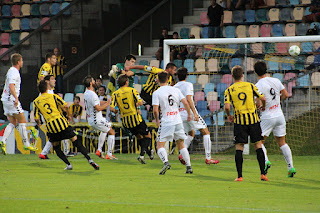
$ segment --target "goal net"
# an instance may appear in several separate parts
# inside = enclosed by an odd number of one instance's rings
[[[320,150],[320,144],[318,140],[320,136],[320,74],[319,70],[320,66],[320,36],[301,36],[299,37],[271,37],[223,39],[173,39],[164,41],[164,65],[171,61],[176,64],[178,68],[183,66],[187,68],[189,72],[188,81],[194,84],[194,100],[199,113],[205,120],[211,133],[211,139],[213,144],[212,148],[214,152],[224,152],[233,146],[233,124],[227,122],[225,114],[223,110],[224,103],[223,96],[225,89],[233,83],[231,73],[232,67],[239,65],[243,67],[245,71],[245,75],[244,80],[256,84],[257,78],[254,72],[254,63],[260,60],[264,60],[268,67],[268,71],[267,75],[277,78],[282,81],[289,93],[290,98],[282,102],[282,107],[287,123],[287,141],[295,154],[318,154]],[[266,146],[269,152],[280,153],[278,146],[271,135],[266,142]],[[193,144],[192,151],[202,153],[203,147],[200,135],[197,141]],[[299,46],[297,56],[290,55],[288,51],[294,45]]]

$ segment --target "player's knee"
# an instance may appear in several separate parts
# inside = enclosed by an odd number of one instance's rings
[[[202,135],[210,135],[210,133],[208,129],[209,128],[204,128],[206,129],[201,129],[200,132]]]

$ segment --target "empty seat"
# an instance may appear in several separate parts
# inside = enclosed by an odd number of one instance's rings
[[[197,76],[195,75],[188,75],[187,78],[187,82],[189,82],[193,84],[197,83]]]
[[[54,3],[50,6],[50,10],[49,8],[51,14],[53,15],[57,15],[55,14],[59,13],[60,9],[60,4],[58,3]]]
[[[227,26],[226,28],[225,26],[225,30],[224,33],[226,38],[235,38],[235,33],[236,29],[235,26]]]
[[[208,82],[209,82],[209,78],[208,75],[200,75],[198,78],[198,83],[202,85],[202,87],[203,89]]]
[[[296,28],[296,35],[299,36],[305,36],[308,30],[308,24],[306,23],[299,23]]]
[[[50,10],[50,5],[45,3],[44,3],[40,5],[40,14],[46,16],[50,15],[50,12],[49,8]]]
[[[200,20],[201,24],[205,25],[209,24],[209,21],[207,17],[207,12],[205,11],[203,12],[201,12],[200,16]]]
[[[201,37],[204,38],[209,38],[208,31],[208,27],[203,27],[202,31],[201,32]]]
[[[16,18],[15,18],[11,20],[11,29],[14,30],[20,30],[20,19]]]
[[[237,38],[243,38],[247,37],[247,30],[245,25],[240,25],[236,27],[236,32]]]
[[[226,74],[222,76],[221,82],[224,83],[229,87],[232,83],[232,75],[230,74]]]
[[[2,16],[6,17],[10,17],[11,15],[11,6],[9,5],[3,5],[1,9]]]
[[[206,95],[206,97],[208,93],[214,91],[215,87],[215,84],[213,83],[207,83],[206,85],[205,83],[204,90],[204,91]]]
[[[204,101],[205,99],[205,93],[200,91],[196,92],[194,94],[194,100],[197,105],[198,101]]]
[[[195,62],[195,67],[197,72],[204,72],[206,71],[205,66],[205,59],[197,59]]]
[[[66,93],[64,96],[64,101],[67,102],[73,102],[74,94],[72,93]]]
[[[286,81],[296,77],[296,74],[294,73],[286,73],[284,77],[285,82]],[[296,80],[291,81],[295,84],[296,84]]]
[[[302,53],[308,53],[313,51],[313,47],[311,42],[302,42],[301,45],[302,49]]]
[[[268,62],[268,66],[270,71],[278,71],[279,69],[279,63],[277,61],[273,61],[271,60],[269,61]],[[275,59],[273,60],[278,60],[276,59]]]
[[[276,53],[275,47],[275,43],[265,43],[264,46],[264,51],[266,54],[275,53]]]
[[[209,102],[209,108],[211,112],[214,112],[220,109],[220,101],[214,100],[213,100]]]
[[[244,11],[240,10],[234,10],[232,13],[233,24],[234,23],[243,23],[245,18]]]
[[[196,105],[198,105],[196,107],[198,110],[200,115],[201,115],[200,112],[204,110],[207,110],[207,101],[199,100],[201,101],[198,101]]]
[[[225,10],[224,12],[224,16],[223,23],[226,24],[232,23],[232,11],[229,11]]]
[[[230,69],[231,69],[235,66],[237,65],[242,66],[242,59],[240,58],[232,58],[230,64]]]
[[[265,0],[267,6],[275,6],[275,0]]]
[[[246,10],[245,13],[245,18],[247,23],[251,23],[255,22],[255,10]]]
[[[247,71],[254,71],[254,69],[255,59],[251,57],[247,57],[247,67],[246,65]]]
[[[188,28],[181,28],[180,31],[180,38],[183,39],[189,39],[189,37],[190,29]]]
[[[30,28],[33,29],[37,29],[40,25],[40,19],[38,18],[32,18],[30,22]]]
[[[141,77],[140,84],[143,84],[141,85],[146,84],[147,81],[149,77],[144,75],[144,76]]]
[[[260,33],[261,37],[270,37],[271,35],[271,31],[272,25],[266,24],[265,24],[261,26],[260,29]]]
[[[67,2],[63,2],[61,5],[61,10],[62,10],[71,4]],[[71,13],[70,9],[68,9],[62,14],[66,15],[70,15]]]
[[[276,43],[276,47],[275,45],[276,49],[276,52],[279,53],[287,53],[288,50],[287,43]]]
[[[148,66],[149,66],[149,61],[145,60],[141,60],[140,62],[139,60],[139,65]]]
[[[292,62],[294,62],[294,60],[290,57],[286,57],[282,59],[284,60],[283,61],[285,62],[281,63],[281,69],[287,71],[292,70]]]
[[[262,43],[256,43],[251,45],[251,49],[254,55],[255,54],[262,54],[263,52],[263,47]]]
[[[301,87],[305,87],[309,86],[310,82],[309,81],[309,74],[306,75],[301,77],[297,79],[298,81],[299,86]],[[304,73],[299,74],[301,75]]]
[[[308,65],[312,65],[310,64],[314,63],[315,56],[313,55],[311,55],[306,58],[306,64]]]
[[[78,93],[84,93],[85,89],[84,85],[76,85],[75,88],[74,92],[77,94]]]
[[[194,60],[192,59],[186,59],[184,62],[184,67],[188,69],[189,72],[194,72]]]
[[[259,37],[259,25],[250,25],[249,27],[248,34],[249,32],[249,37]]]
[[[312,72],[311,78],[312,86],[320,86],[320,72],[314,72],[313,74]]]
[[[304,8],[302,7],[295,7],[292,14],[293,15],[293,19],[297,21],[302,20],[302,19],[304,15]]]
[[[311,4],[311,0],[301,0],[301,4]]]
[[[19,17],[21,15],[20,10],[20,8],[21,10],[20,5],[13,5],[11,8],[11,10],[12,16],[17,17]]]
[[[283,79],[284,77],[282,73],[275,73],[275,75],[274,73],[272,77],[279,79],[282,83],[283,81]]]
[[[9,50],[7,49],[9,48],[1,48],[0,51],[0,55],[2,55]],[[8,54],[0,60],[4,61],[8,61],[9,59],[9,55]]]
[[[10,43],[10,39],[9,41],[10,35],[9,33],[3,33],[0,35],[1,45],[9,45]]]
[[[21,7],[21,12],[22,16],[30,16],[30,14],[31,8],[29,4],[23,4]]]
[[[160,61],[158,60],[151,60],[150,62],[150,66],[159,68],[160,64]]]
[[[214,91],[211,91],[207,93],[206,98],[209,103],[210,103],[210,101],[214,100],[218,100],[218,93]]]
[[[287,0],[276,0],[276,5],[279,6],[287,6],[288,4]]]
[[[27,32],[22,32],[20,35],[20,42],[22,40],[30,34]],[[30,43],[29,39],[27,40],[26,41],[21,44],[23,45],[29,45]]]
[[[306,57],[301,55],[299,56],[297,56],[296,59],[296,63],[294,65],[294,69],[298,70],[302,70],[306,67],[305,66]]]
[[[20,33],[11,33],[10,36],[10,44],[15,45],[18,43],[19,43],[20,39]]]
[[[135,89],[140,93],[142,88],[141,84],[136,84],[135,82],[134,86],[134,90]]]
[[[216,85],[221,82],[222,76],[223,75],[217,74],[213,75],[210,77],[210,83],[214,83]]]
[[[1,30],[6,31],[10,31],[11,29],[11,20],[9,19],[2,19],[1,22]]]
[[[269,13],[269,21],[270,21],[274,22],[279,21],[279,16],[280,12],[279,8],[272,8],[270,9],[268,15]]]
[[[218,60],[216,59],[212,58],[210,59],[209,59],[207,63],[208,71],[211,72],[217,72],[218,70]]]
[[[285,21],[292,20],[292,9],[290,8],[283,8],[282,10],[281,8],[280,15],[280,21]]]
[[[198,83],[194,83],[196,84],[193,84],[194,90],[194,92],[202,91],[202,85]]]
[[[310,7],[307,7],[306,9],[305,7],[304,16],[310,15],[311,14],[310,9]]]
[[[30,19],[28,18],[23,18],[22,20],[21,18],[20,26],[21,30],[30,30]]]
[[[225,125],[224,112],[220,112],[218,113],[213,115],[214,124],[219,126],[223,126]]]
[[[285,25],[285,35],[288,36],[294,36],[296,35],[295,31],[296,33],[296,24],[292,23],[289,23]]]
[[[194,27],[192,27],[190,31],[190,35],[194,35],[195,37],[195,39],[200,39],[201,28],[196,26]]]
[[[256,12],[256,21],[259,22],[263,22],[267,21],[267,10],[265,9],[258,9]]]
[[[217,85],[217,89],[218,97],[220,98],[221,97],[221,93],[225,93],[223,92],[227,89],[227,85],[224,83],[218,83]]]
[[[293,5],[299,5],[300,3],[300,1],[298,0],[289,0],[290,4]]]
[[[178,59],[174,60],[173,62],[177,67],[178,70],[181,66],[182,68],[182,60]]]
[[[42,25],[48,21],[50,19],[47,17],[45,17],[41,19],[40,25]],[[48,24],[42,29],[45,30],[49,31],[51,28],[50,24]]]
[[[283,24],[274,24],[272,27],[272,31],[273,37],[278,37],[283,36]]]
[[[32,16],[40,16],[40,5],[38,4],[32,4],[31,7],[30,11]]]

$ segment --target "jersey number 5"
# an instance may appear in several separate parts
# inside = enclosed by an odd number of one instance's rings
[[[128,102],[124,102],[128,99],[127,98],[123,98],[122,100],[124,107],[124,109],[129,109],[129,105]]]
[[[47,114],[51,114],[52,113],[52,109],[51,109],[49,104],[47,103],[43,105],[45,106],[43,107],[47,107]]]

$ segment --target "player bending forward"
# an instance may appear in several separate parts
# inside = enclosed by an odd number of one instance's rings
[[[104,158],[102,151],[103,146],[105,142],[105,139],[108,133],[107,144],[107,154],[105,158],[108,160],[118,160],[113,154],[112,155],[115,142],[115,131],[111,128],[111,123],[107,121],[102,115],[102,111],[106,109],[110,105],[111,99],[107,101],[100,101],[99,97],[95,92],[95,80],[91,76],[87,76],[83,81],[83,83],[87,89],[84,94],[84,98],[87,115],[88,123],[92,128],[96,130],[101,131],[98,141],[98,148],[95,154],[101,158]]]
[[[256,84],[257,88],[263,93],[266,99],[266,110],[261,112],[261,121],[260,125],[262,130],[262,135],[265,141],[272,131],[282,152],[286,162],[287,163],[288,173],[287,177],[292,177],[295,175],[296,171],[293,165],[292,155],[291,150],[285,140],[286,130],[286,123],[285,118],[282,111],[280,101],[290,97],[287,91],[281,82],[278,78],[266,77],[267,67],[264,61],[259,61],[255,63],[254,68],[255,72],[258,76],[258,81]],[[271,166],[270,160],[269,162],[267,155],[267,151],[264,145],[262,143],[262,149],[264,150],[266,166],[266,173]]]
[[[19,54],[12,54],[11,59],[12,66],[7,72],[5,84],[1,99],[4,109],[4,113],[7,117],[10,123],[7,126],[3,135],[2,141],[0,141],[1,150],[4,155],[7,154],[6,150],[6,146],[7,140],[14,128],[16,127],[20,134],[24,145],[24,149],[27,150],[36,151],[37,148],[30,146],[26,124],[26,118],[25,118],[21,104],[19,100],[21,79],[19,71],[23,66],[23,57]]]
[[[99,170],[99,166],[91,159],[86,148],[82,145],[81,141],[76,141],[77,137],[73,128],[69,126],[68,120],[61,114],[59,108],[68,114],[70,120],[70,115],[67,103],[62,100],[59,95],[53,94],[48,94],[47,91],[48,86],[46,81],[42,79],[39,83],[38,87],[41,94],[39,97],[34,100],[34,105],[36,114],[35,119],[39,127],[41,125],[40,120],[40,112],[46,121],[47,135],[53,146],[53,148],[56,152],[58,157],[67,164],[66,170],[72,170],[72,166],[65,155],[61,149],[61,140],[70,139],[81,153],[82,153],[89,163],[94,169]]]
[[[180,105],[179,112],[183,121],[184,131],[188,134],[187,138],[184,142],[184,146],[188,149],[193,139],[195,134],[195,130],[199,130],[203,136],[203,144],[205,149],[206,159],[205,164],[216,164],[220,161],[211,159],[211,144],[210,133],[205,122],[202,118],[198,113],[194,105],[193,98],[194,93],[193,90],[193,84],[186,81],[188,74],[188,70],[184,67],[178,69],[177,73],[179,81],[174,87],[179,88],[182,93],[186,99],[190,107],[194,117],[194,119],[189,122],[187,119],[187,113],[182,103]],[[186,164],[185,163],[182,158],[182,156],[180,153],[179,158],[182,164]]]
[[[157,140],[157,144],[158,154],[164,165],[162,169],[159,174],[164,175],[168,169],[172,168],[171,167],[168,161],[168,155],[164,147],[166,142],[175,140],[182,156],[186,163],[186,173],[192,174],[193,172],[191,167],[190,158],[188,150],[184,146],[184,141],[186,137],[183,127],[182,120],[180,116],[179,110],[179,106],[180,100],[183,104],[188,114],[187,119],[190,122],[192,117],[189,105],[180,90],[171,86],[168,86],[168,72],[160,72],[158,75],[158,79],[160,84],[160,88],[153,93],[152,98],[153,111],[156,122],[158,127]],[[162,114],[161,125],[159,119],[159,106]]]

